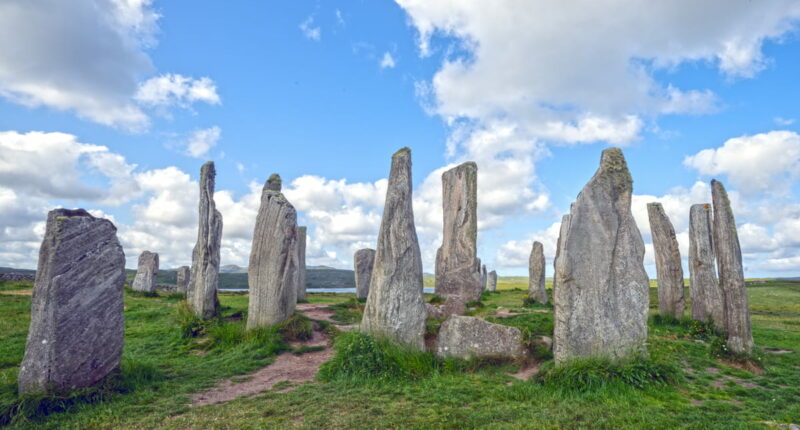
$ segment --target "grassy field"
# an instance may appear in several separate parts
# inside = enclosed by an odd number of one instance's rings
[[[206,327],[199,337],[185,337],[180,299],[163,294],[153,298],[126,294],[126,341],[122,373],[103,388],[68,399],[17,399],[15,380],[24,349],[30,309],[30,283],[0,283],[0,412],[14,417],[13,428],[49,429],[90,428],[194,428],[475,428],[762,428],[800,421],[800,283],[770,282],[749,288],[755,341],[760,349],[761,371],[711,356],[713,339],[687,325],[651,322],[649,346],[651,360],[676,368],[675,380],[668,384],[619,383],[596,369],[586,370],[601,382],[595,386],[581,385],[583,374],[577,372],[558,383],[535,377],[523,382],[509,375],[517,370],[515,363],[475,363],[451,368],[424,354],[413,359],[433,363],[424,374],[408,378],[350,380],[343,379],[305,384],[287,392],[270,391],[254,398],[243,398],[222,404],[198,407],[187,407],[191,394],[203,390],[224,379],[249,373],[268,364],[280,353],[289,349],[282,330],[265,330],[255,335],[243,335],[243,315],[248,307],[246,295],[221,295],[224,321]],[[500,279],[500,292],[488,294],[472,314],[491,316],[499,310],[515,310],[521,314],[491,320],[524,328],[535,334],[550,334],[553,316],[546,307],[523,308],[524,291],[525,279]],[[310,302],[340,304],[353,299],[349,295],[309,294]],[[353,312],[341,312],[344,318],[352,320]],[[651,307],[656,309],[655,290]],[[542,370],[552,366],[544,361]],[[776,354],[777,349],[791,352]]]

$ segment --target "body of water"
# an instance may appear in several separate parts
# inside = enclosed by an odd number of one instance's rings
[[[308,288],[306,291],[309,293],[351,293],[356,294],[356,288]],[[248,289],[221,289],[218,291],[225,292],[239,292],[248,291]],[[434,293],[434,287],[424,287],[424,293]]]

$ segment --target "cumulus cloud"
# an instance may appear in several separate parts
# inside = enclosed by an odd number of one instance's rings
[[[202,102],[210,104],[219,104],[220,100],[215,83],[208,76],[197,79],[176,74],[170,73],[151,78],[139,85],[135,98],[141,104],[153,107],[161,107],[176,106],[187,108],[196,102]]]
[[[130,130],[141,130],[148,125],[148,117],[131,99],[141,78],[152,72],[153,66],[144,49],[154,42],[158,16],[151,6],[151,1],[104,0],[75,2],[65,2],[58,0],[20,0],[0,3],[0,95],[14,102],[33,107],[46,106],[61,110],[71,111],[89,120]]]
[[[221,130],[217,125],[209,128],[194,131],[185,142],[185,153],[190,156],[196,158],[202,158],[206,157],[211,149],[216,146],[221,136]]]
[[[780,193],[788,191],[791,183],[800,177],[800,135],[791,131],[772,131],[765,133],[729,139],[719,148],[702,150],[696,154],[685,158],[684,164],[695,169],[702,175],[711,176],[725,174],[733,185],[743,193],[750,195],[763,192]]]
[[[308,18],[299,24],[299,28],[305,37],[310,40],[317,41],[321,40],[321,28],[318,26],[314,26],[314,20],[313,16],[309,16]]]

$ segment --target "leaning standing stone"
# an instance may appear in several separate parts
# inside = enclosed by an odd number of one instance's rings
[[[690,209],[689,237],[690,241],[689,252],[690,290],[692,305],[692,318],[699,321],[705,322],[710,319],[717,328],[724,329],[725,325],[723,296],[716,276],[715,259],[713,244],[711,204],[694,204]]]
[[[137,271],[132,286],[133,291],[151,292],[155,291],[157,283],[157,275],[159,268],[159,254],[148,251],[144,251],[139,255]]]
[[[684,283],[682,265],[678,243],[673,226],[660,203],[648,203],[647,207],[652,239],[655,255],[658,283],[659,312],[661,316],[669,316],[680,319],[683,315],[685,305],[684,298]]]
[[[435,293],[449,301],[452,298],[464,302],[479,301],[482,290],[481,283],[480,262],[477,258],[477,167],[475,162],[468,162],[442,173],[443,209],[443,242],[436,255],[435,276]]]
[[[529,283],[528,296],[539,303],[547,303],[548,301],[547,293],[545,287],[545,257],[543,251],[543,243],[536,241],[533,244],[529,260]]]
[[[562,244],[556,267],[554,354],[557,363],[575,357],[598,357],[619,358],[646,353],[649,281],[643,265],[644,244],[631,212],[632,179],[621,150],[617,148],[603,150],[599,169],[579,194],[571,209],[570,219],[565,234],[561,237]]]
[[[369,286],[371,281],[373,266],[376,252],[372,249],[366,248],[357,251],[354,256],[355,282],[357,298],[368,298]]]
[[[361,329],[367,332],[387,337],[420,350],[424,350],[424,335],[426,323],[426,311],[423,295],[423,281],[421,255],[414,223],[412,204],[411,153],[410,149],[404,148],[393,154],[386,197],[369,291],[361,325]]]
[[[293,314],[296,306],[298,286],[298,264],[296,210],[281,193],[281,178],[276,174],[272,174],[262,189],[261,205],[257,216],[248,270],[249,298],[247,328],[265,327],[281,323]]]
[[[190,268],[187,266],[182,266],[177,270],[176,291],[179,293],[186,294],[188,286],[190,279]]]
[[[84,210],[55,209],[48,214],[45,235],[41,247],[32,298],[31,320],[24,357],[20,366],[18,385],[20,394],[63,394],[95,384],[119,367],[124,341],[123,286],[125,279],[125,256],[116,235],[116,228],[110,221],[94,217]]]
[[[200,176],[200,188],[198,237],[193,252],[192,264],[189,287],[187,294],[187,301],[190,307],[196,315],[204,319],[209,319],[216,316],[219,310],[219,303],[217,294],[219,274],[221,241],[223,224],[221,214],[216,209],[213,196],[215,187],[215,168],[213,162],[207,162],[202,166]]]
[[[497,283],[497,274],[494,270],[488,273],[488,287],[487,287],[489,291],[496,291]]]
[[[297,300],[298,302],[307,300],[306,287],[306,246],[307,227],[303,226],[299,226],[297,229],[297,250],[298,254],[297,259],[298,268],[297,291]]]
[[[726,190],[720,181],[711,180],[714,214],[713,230],[714,236],[714,247],[716,254],[719,277],[719,283],[723,296],[724,304],[725,326],[727,345],[733,352],[746,354],[752,352],[753,342],[750,321],[749,304],[744,280],[741,251],[735,221]]]

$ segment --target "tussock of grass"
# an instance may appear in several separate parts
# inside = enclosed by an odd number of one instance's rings
[[[185,295],[184,293],[176,292],[172,292],[165,296],[166,299],[171,300],[181,300],[185,299]]]
[[[656,385],[666,385],[675,383],[678,379],[678,369],[674,366],[669,364],[656,362],[642,358],[638,358],[628,361],[616,361],[599,358],[583,358],[572,360],[556,365],[552,362],[548,362],[543,365],[537,378],[541,383],[550,388],[581,392],[595,391],[608,388],[613,389],[623,385],[641,389]]]
[[[311,320],[303,315],[297,312],[277,327],[279,331],[285,341],[302,341],[311,339],[313,334],[313,324]]]
[[[19,395],[15,401],[0,406],[0,426],[24,423],[36,419],[40,419],[54,413],[67,412],[83,404],[90,404],[102,402],[118,394],[126,394],[145,387],[150,387],[165,379],[165,375],[153,364],[146,362],[122,361],[120,370],[110,375],[93,387],[78,390],[67,394],[31,395]]]
[[[471,301],[466,303],[466,307],[469,308],[481,308],[485,307],[484,303],[482,301],[478,300],[479,301]]]
[[[317,377],[322,381],[336,381],[361,382],[402,379],[419,379],[438,372],[440,368],[440,362],[432,353],[421,352],[405,346],[397,344],[387,339],[377,338],[370,335],[358,332],[349,332],[341,335],[336,339],[334,346],[336,352],[333,358],[321,366]]]
[[[141,298],[152,298],[159,297],[159,296],[158,292],[154,291],[149,292],[141,291],[136,291],[126,287],[125,290],[128,295],[132,297]]]
[[[532,298],[527,295],[523,296],[523,301],[522,308],[541,309],[551,309],[554,307],[550,304],[544,304],[539,302]]]
[[[182,337],[189,338],[201,337],[207,334],[209,326],[214,321],[210,320],[204,320],[195,315],[186,302],[182,302],[177,308],[177,317]]]
[[[366,300],[362,301],[356,298],[352,298],[346,301],[329,306],[330,309],[334,310],[334,314],[330,317],[336,321],[343,324],[352,324],[360,322],[362,318]]]
[[[445,303],[446,299],[438,295],[434,295],[429,299],[428,303],[432,304],[433,305],[437,305]]]

